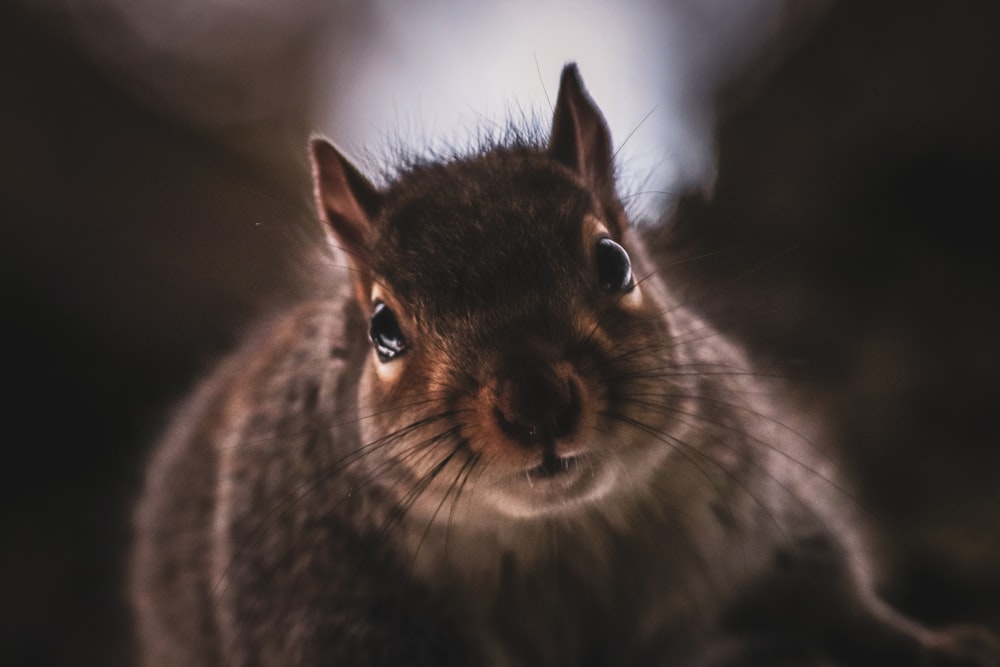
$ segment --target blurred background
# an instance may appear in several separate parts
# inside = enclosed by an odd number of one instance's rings
[[[306,257],[321,237],[312,209],[305,145],[311,131],[320,131],[377,174],[386,144],[418,148],[461,144],[483,127],[524,111],[547,119],[563,62],[577,60],[588,87],[609,118],[632,211],[653,224],[672,214],[668,246],[673,256],[690,259],[669,269],[707,313],[795,383],[800,404],[820,417],[878,523],[876,535],[889,563],[885,594],[930,623],[981,620],[1000,630],[1000,310],[997,305],[1000,271],[992,245],[1000,158],[1000,9],[989,1],[865,0],[641,0],[636,2],[354,3],[327,0],[241,1],[12,0],[0,6],[0,81],[0,261],[6,382],[0,582],[0,663],[7,665],[130,665],[133,661],[121,583],[128,540],[128,516],[149,448],[172,405],[253,318],[301,296],[310,275]]]

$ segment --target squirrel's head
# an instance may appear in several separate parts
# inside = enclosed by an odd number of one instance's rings
[[[415,509],[462,517],[465,504],[490,507],[507,516],[539,516],[565,510],[639,480],[670,447],[649,434],[660,430],[671,415],[652,407],[670,384],[661,374],[672,353],[662,287],[627,220],[615,190],[612,145],[604,118],[584,89],[575,65],[564,68],[547,145],[494,147],[465,158],[413,166],[385,189],[377,189],[327,141],[315,138],[312,145],[318,207],[333,244],[347,255],[359,305],[367,317],[370,352],[361,387],[362,462],[409,495]]]

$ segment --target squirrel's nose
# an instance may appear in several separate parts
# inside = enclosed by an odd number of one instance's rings
[[[498,380],[495,387],[494,416],[502,431],[512,438],[526,445],[548,443],[572,433],[580,419],[580,395],[575,379],[548,368],[536,370],[519,370],[508,377]]]

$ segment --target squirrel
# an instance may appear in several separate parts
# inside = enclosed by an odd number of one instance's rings
[[[694,665],[1000,665],[1000,646],[988,632],[973,627],[933,630],[907,618],[879,600],[856,509],[828,454],[818,448],[740,348],[697,315],[658,270],[648,231],[631,224],[616,190],[614,156],[607,124],[572,63],[563,69],[549,137],[498,142],[446,159],[415,160],[385,187],[376,187],[329,142],[316,136],[311,145],[317,207],[332,253],[347,260],[348,271],[331,265],[316,294],[261,325],[199,385],[154,452],[136,511],[130,586],[142,665]]]

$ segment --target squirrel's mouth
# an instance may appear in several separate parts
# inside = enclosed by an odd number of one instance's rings
[[[529,482],[549,480],[577,472],[581,462],[580,457],[576,456],[560,456],[551,452],[546,452],[543,456],[542,462],[538,465],[528,470],[527,475]]]
[[[522,474],[522,484],[526,482],[528,489],[520,491],[526,494],[526,498],[533,498],[535,502],[546,504],[553,502],[557,503],[574,498],[585,492],[593,481],[596,473],[593,465],[589,465],[586,455],[560,455],[553,453],[545,453],[539,464],[525,470]]]
[[[580,511],[588,506],[589,502],[601,497],[616,487],[616,469],[603,463],[590,452],[584,451],[560,455],[552,451],[543,454],[531,464],[506,474],[490,486],[486,496],[494,507],[502,513],[515,518],[530,518],[559,513]]]

